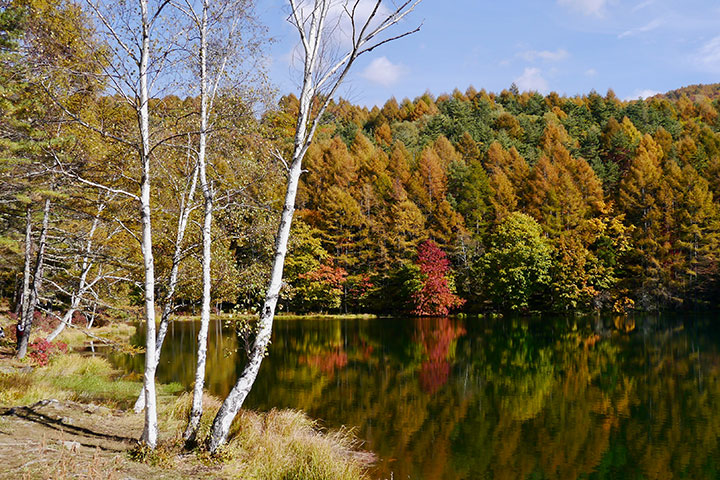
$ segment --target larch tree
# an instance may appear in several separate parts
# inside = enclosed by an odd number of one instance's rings
[[[369,14],[362,16],[365,5],[360,0],[335,2],[330,0],[301,1],[289,0],[290,15],[289,20],[298,33],[303,54],[302,84],[292,154],[289,162],[284,161],[287,168],[287,185],[285,199],[275,242],[275,253],[271,275],[252,348],[248,355],[248,362],[235,385],[222,404],[214,420],[208,442],[209,449],[213,454],[225,443],[231,424],[253,385],[270,341],[275,311],[282,285],[283,271],[294,210],[298,185],[302,171],[302,162],[323,114],[357,59],[380,46],[418,31],[420,27],[395,35],[388,35],[389,30],[408,16],[422,0],[407,0],[387,10],[382,0],[375,0],[369,3]],[[343,39],[333,38],[333,32],[343,34]]]
[[[625,214],[629,224],[634,225],[633,248],[626,262],[628,270],[637,280],[641,298],[654,303],[653,296],[659,292],[658,285],[660,281],[660,254],[662,239],[662,226],[661,211],[658,205],[659,195],[662,184],[663,169],[661,163],[663,152],[659,145],[647,134],[642,140],[619,187],[618,202],[621,212]]]
[[[21,358],[26,355],[35,311],[40,305],[42,286],[44,282],[48,233],[57,197],[57,178],[48,170],[53,158],[48,152],[52,144],[62,143],[63,129],[58,127],[62,113],[43,93],[41,82],[42,74],[50,70],[52,80],[59,85],[58,95],[66,99],[80,84],[84,92],[93,90],[94,82],[75,82],[61,71],[67,68],[77,68],[88,58],[82,49],[83,37],[89,31],[83,23],[84,17],[74,4],[57,1],[41,2],[29,0],[19,0],[6,3],[0,15],[0,80],[2,96],[0,103],[3,155],[0,164],[0,174],[6,179],[1,182],[0,206],[13,210],[16,218],[24,218],[24,245],[23,278],[17,299],[17,355]],[[40,226],[36,240],[33,234],[35,219],[35,204],[42,204]],[[86,97],[81,93],[75,97],[80,102]]]

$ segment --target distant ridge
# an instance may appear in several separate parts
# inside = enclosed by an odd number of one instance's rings
[[[720,83],[716,83],[712,84],[700,84],[692,85],[673,90],[656,96],[666,98],[670,100],[678,100],[684,96],[693,101],[696,101],[698,97],[704,96],[712,100],[720,99]]]

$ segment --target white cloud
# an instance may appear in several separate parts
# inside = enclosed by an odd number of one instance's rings
[[[604,16],[605,10],[609,0],[557,0],[557,3],[561,5],[570,7],[587,15],[592,15],[600,17]]]
[[[694,56],[693,59],[696,66],[701,69],[713,72],[720,72],[720,35],[707,42]]]
[[[549,91],[549,86],[547,81],[542,76],[541,69],[528,67],[524,71],[522,75],[515,80],[515,83],[520,91],[536,91],[540,93],[545,93]]]
[[[373,83],[388,87],[394,84],[405,74],[406,70],[404,66],[398,64],[394,64],[384,56],[372,60],[373,61],[362,71],[361,76]]]
[[[545,50],[541,51],[531,50],[519,53],[518,56],[523,59],[531,62],[537,59],[553,62],[561,61],[569,57],[569,52],[564,49],[559,49],[555,51],[551,51]]]
[[[585,71],[585,75],[589,77],[593,77],[597,75],[597,70],[593,68],[591,68]]]
[[[661,93],[663,93],[658,91],[649,89],[639,89],[641,90],[636,90],[633,94],[629,96],[624,99],[625,101],[629,101],[641,99],[646,99]]]
[[[618,35],[618,38],[621,39],[627,37],[636,35],[641,33],[645,33],[657,29],[665,23],[663,19],[655,19],[647,24],[637,28],[628,30]]]
[[[631,13],[634,13],[651,5],[655,3],[655,0],[647,0],[637,5],[631,9]]]

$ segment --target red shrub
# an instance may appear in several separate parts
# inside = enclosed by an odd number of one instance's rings
[[[68,349],[68,345],[61,341],[53,342],[49,342],[45,339],[37,339],[30,343],[28,347],[28,357],[36,364],[40,366],[44,366],[48,364],[51,358],[61,353],[66,353]]]

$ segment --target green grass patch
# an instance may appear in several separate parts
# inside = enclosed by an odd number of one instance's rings
[[[141,382],[124,379],[110,364],[105,358],[84,356],[77,354],[67,354],[54,357],[47,366],[36,368],[31,372],[25,374],[19,370],[14,373],[0,374],[0,405],[9,406],[31,404],[43,399],[72,400],[86,403],[91,402],[117,408],[127,408],[133,404],[141,388]],[[161,384],[157,385],[158,395],[174,395],[183,389],[178,383],[165,385]]]
[[[218,478],[236,478],[250,480],[366,480],[369,454],[358,451],[358,443],[353,434],[345,430],[326,432],[304,413],[290,410],[272,410],[266,414],[242,410],[233,423],[227,443],[217,457],[210,457],[202,448],[210,432],[212,422],[221,404],[217,398],[205,395],[198,437],[200,447],[194,456],[184,456],[182,436],[191,407],[192,395],[188,393],[178,394],[182,389],[178,384],[158,385],[158,412],[161,433],[164,438],[156,451],[146,451],[139,447],[128,453],[128,459],[158,466],[173,466],[179,457],[192,462],[218,473]],[[22,364],[4,370],[0,377],[0,406],[29,405],[44,399],[67,400],[119,408],[130,409],[140,391],[141,383],[120,375],[105,358],[84,356],[77,354],[65,354],[52,358],[47,366],[25,371]],[[130,413],[120,421],[127,421],[135,415]]]
[[[129,339],[135,334],[136,330],[135,326],[125,323],[113,323],[100,327],[93,327],[90,331],[94,336],[99,337],[110,342],[120,344],[129,344]],[[84,329],[67,327],[55,340],[64,342],[72,349],[77,349],[82,348],[94,339],[84,333]],[[96,345],[102,343],[98,340],[94,340]]]

